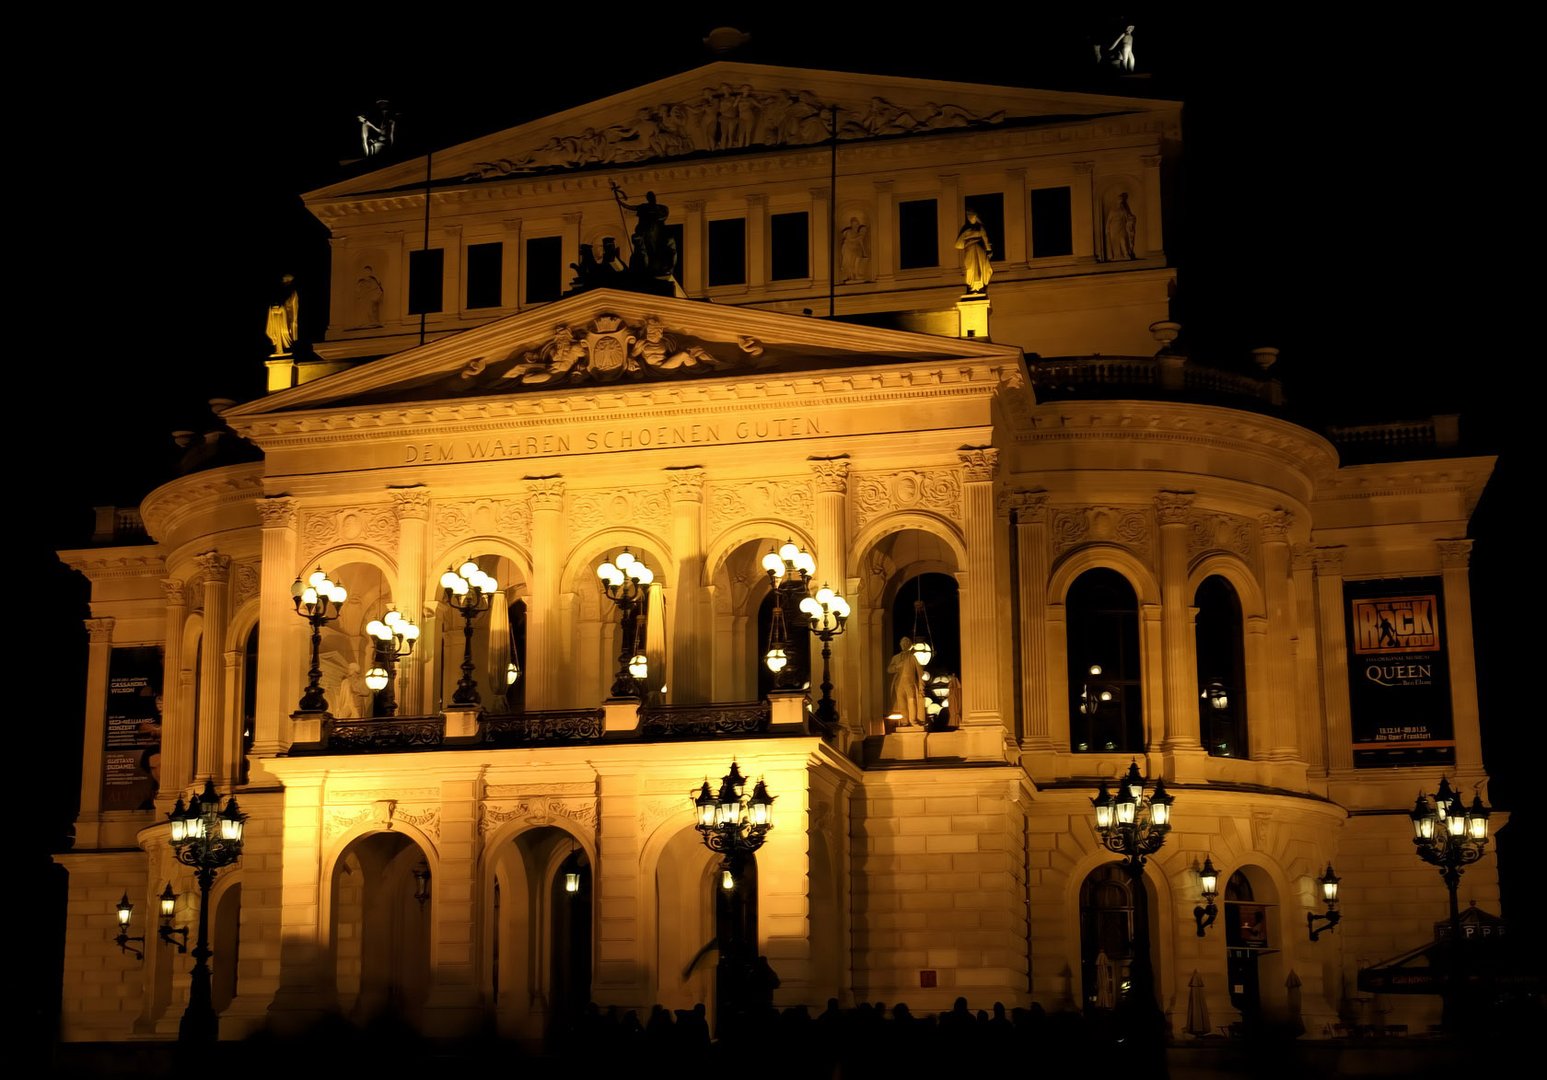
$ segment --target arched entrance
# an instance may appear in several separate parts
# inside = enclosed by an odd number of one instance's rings
[[[354,840],[338,859],[333,873],[331,935],[336,986],[341,1013],[363,1023],[384,1014],[414,1023],[428,993],[430,981],[429,950],[433,885],[423,851],[408,836],[394,832],[371,833]]]
[[[1231,1004],[1240,1011],[1243,1022],[1251,1024],[1261,1021],[1268,1009],[1281,1010],[1287,995],[1281,992],[1284,978],[1282,955],[1277,947],[1280,929],[1277,925],[1277,905],[1272,902],[1273,889],[1260,868],[1243,867],[1230,874],[1224,892],[1223,919],[1226,931],[1227,969]]]

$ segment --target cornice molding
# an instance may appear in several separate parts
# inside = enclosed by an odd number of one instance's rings
[[[159,541],[174,533],[184,519],[195,513],[207,513],[221,506],[240,503],[252,506],[261,495],[264,463],[256,462],[230,466],[174,480],[150,493],[141,505],[141,514],[148,534]]]

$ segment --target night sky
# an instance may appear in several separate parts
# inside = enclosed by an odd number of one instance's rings
[[[1540,94],[1527,89],[1518,32],[1466,14],[1444,22],[1348,14],[1349,5],[1277,20],[1263,14],[1176,17],[1168,5],[1133,5],[1107,16],[1025,5],[937,6],[942,22],[918,20],[877,32],[876,19],[829,6],[630,9],[626,17],[588,6],[572,21],[458,10],[466,32],[416,27],[387,7],[362,7],[349,19],[301,8],[238,6],[214,15],[102,14],[39,37],[40,75],[13,90],[11,214],[23,239],[11,280],[31,349],[10,359],[25,396],[11,452],[43,512],[23,548],[49,575],[46,720],[36,750],[59,764],[32,867],[66,834],[78,784],[82,596],[51,554],[89,536],[92,505],[136,505],[171,452],[170,431],[203,424],[208,397],[250,398],[263,392],[267,295],[283,271],[301,275],[303,336],[326,280],[326,235],[302,210],[299,194],[340,177],[340,161],[358,156],[358,115],[380,97],[395,103],[409,148],[445,146],[713,61],[701,38],[722,24],[753,34],[728,60],[1166,98],[1183,101],[1182,213],[1166,243],[1181,280],[1176,312],[1196,358],[1239,367],[1253,346],[1280,346],[1279,374],[1303,415],[1330,420],[1402,419],[1459,411],[1471,442],[1502,459],[1472,526],[1478,646],[1493,801],[1540,823],[1523,787],[1543,748],[1541,707],[1521,708],[1530,610],[1506,602],[1528,589],[1516,426],[1537,362],[1517,324],[1535,306],[1508,266],[1537,256],[1532,174],[1523,168],[1540,138],[1511,115]],[[1091,60],[1091,42],[1107,41],[1132,21],[1139,78],[1120,79]]]

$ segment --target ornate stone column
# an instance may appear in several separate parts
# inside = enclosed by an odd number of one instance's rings
[[[253,756],[257,760],[285,752],[289,748],[291,727],[290,714],[297,708],[301,678],[301,629],[305,624],[296,616],[289,588],[298,572],[298,501],[281,496],[259,500],[258,507],[262,525],[257,699]],[[253,761],[249,775],[249,783],[257,783],[258,761]]]
[[[703,505],[704,471],[697,466],[666,469],[671,509],[672,544],[677,563],[670,579],[673,611],[673,641],[666,668],[670,699],[674,703],[700,703],[709,701],[712,682],[712,666],[703,659],[712,656],[712,637],[707,603],[703,525]]]
[[[220,780],[224,726],[224,714],[225,642],[228,619],[229,584],[232,561],[230,556],[213,550],[196,557],[195,562],[202,576],[203,594],[203,630],[200,647],[202,661],[199,665],[199,702],[197,753],[194,778],[198,783],[207,778]]]
[[[113,633],[115,620],[111,617],[84,619],[89,640],[86,679],[85,722],[79,811],[74,849],[80,850],[96,846],[100,827],[101,798],[104,776],[105,729]]]
[[[1473,542],[1468,539],[1437,540],[1440,555],[1445,615],[1444,638],[1448,651],[1453,732],[1456,746],[1456,768],[1458,772],[1480,772],[1483,768],[1474,645],[1474,632],[1470,594],[1469,563]]]
[[[1047,614],[1047,589],[1050,572],[1047,501],[1046,491],[1018,491],[1011,494],[1009,502],[1016,532],[1017,568],[1019,587],[1016,591],[1020,645],[1020,686],[1024,723],[1021,748],[1028,753],[1044,753],[1054,750],[1050,724],[1050,705],[1046,689],[1049,664]]]
[[[847,454],[831,457],[809,459],[815,485],[814,536],[818,588],[824,581],[837,590],[857,609],[858,578],[851,578],[847,562],[849,539],[847,533],[848,508],[847,500],[850,465]],[[840,721],[853,738],[862,739],[866,733],[865,719],[858,708],[861,673],[859,659],[864,654],[861,648],[846,647],[845,642],[850,630],[863,629],[856,625],[832,641],[834,680],[833,697],[837,704]],[[821,644],[814,636],[811,643],[812,671],[810,675],[813,688],[820,683]]]
[[[191,756],[194,719],[186,714],[187,702],[180,690],[184,625],[186,620],[185,582],[178,578],[166,578],[161,582],[166,602],[163,657],[162,766],[159,790],[156,799],[158,820],[169,809],[186,785],[192,770]]]
[[[762,288],[767,284],[769,269],[768,263],[767,218],[767,195],[760,193],[746,195],[746,222],[747,282],[750,289]]]
[[[561,476],[526,477],[532,510],[533,576],[530,593],[531,603],[527,617],[527,708],[532,711],[560,706],[560,676],[564,667],[563,652],[559,639],[561,576],[564,564],[564,532],[563,511],[565,483]]]
[[[1000,696],[1001,676],[1004,645],[993,614],[1003,584],[997,580],[994,488],[999,465],[999,450],[989,447],[967,449],[959,453],[964,478],[963,511],[967,564],[960,600],[962,616],[962,693],[966,700],[962,727],[998,727],[1003,736],[1008,738]],[[987,749],[986,745],[974,748],[973,753]]]
[[[1327,738],[1329,772],[1351,769],[1352,765],[1351,707],[1349,693],[1347,640],[1344,615],[1343,574],[1344,547],[1340,546],[1314,548],[1313,557],[1316,577],[1321,666],[1324,674],[1323,705]]]
[[[1327,766],[1326,735],[1319,706],[1322,699],[1321,676],[1317,653],[1316,588],[1314,573],[1314,550],[1309,544],[1296,544],[1291,547],[1291,555],[1295,601],[1295,652],[1297,691],[1298,744],[1311,771],[1324,777]]]
[[[1161,748],[1166,753],[1201,751],[1195,645],[1192,636],[1191,597],[1188,593],[1187,519],[1196,498],[1193,493],[1168,491],[1156,495],[1155,504],[1159,526],[1163,697]]]
[[[703,294],[705,278],[704,200],[686,200],[684,204],[683,249],[678,255],[681,267],[683,289],[692,297]]]
[[[425,587],[428,576],[428,531],[431,502],[429,488],[421,486],[390,489],[398,525],[397,577],[393,591],[393,606],[416,624],[424,624]],[[413,654],[398,663],[394,692],[398,700],[400,716],[424,716],[430,709],[425,700],[424,661],[434,639],[426,634]]]
[[[1268,727],[1261,757],[1270,761],[1301,761],[1303,757],[1296,735],[1295,693],[1297,686],[1293,652],[1294,622],[1294,596],[1291,589],[1289,531],[1293,515],[1279,508],[1260,516],[1263,550],[1264,588],[1268,622],[1268,644],[1267,657],[1269,700],[1267,709]]]

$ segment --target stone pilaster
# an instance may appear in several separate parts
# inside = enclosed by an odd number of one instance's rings
[[[656,958],[644,956],[642,945],[647,936],[641,921],[644,890],[652,886],[641,875],[639,826],[640,782],[638,771],[630,767],[598,764],[598,865],[595,872],[594,917],[597,929],[593,962],[593,997],[600,1001],[640,1001],[645,991],[645,975],[653,966]]]
[[[999,253],[1009,266],[1022,266],[1028,261],[1029,243],[1029,198],[1025,168],[1006,169],[1004,200],[1005,204],[1004,227],[1005,252]]]
[[[534,572],[527,618],[527,709],[545,709],[561,706],[561,674],[565,666],[560,638],[560,591],[559,568],[563,566],[564,532],[563,510],[565,487],[562,477],[528,477],[526,481],[532,510],[533,562]]]
[[[1143,230],[1143,247],[1134,254],[1139,257],[1156,257],[1163,254],[1161,162],[1161,155],[1146,155],[1140,159],[1144,169],[1142,177],[1144,196],[1144,217],[1140,223]]]
[[[1050,723],[1050,704],[1045,688],[1049,666],[1047,608],[1047,590],[1050,568],[1048,537],[1047,492],[1020,491],[1011,494],[1009,504],[1014,517],[1019,585],[1016,595],[1019,617],[1020,688],[1023,717],[1022,749],[1030,753],[1047,752],[1054,749]]]
[[[1326,737],[1320,710],[1322,698],[1321,675],[1317,654],[1316,587],[1314,572],[1314,550],[1309,544],[1296,544],[1291,547],[1291,557],[1295,605],[1295,661],[1296,667],[1298,744],[1311,772],[1325,777],[1327,764]]]
[[[826,286],[834,270],[832,263],[835,250],[832,232],[831,211],[832,192],[828,186],[809,188],[811,197],[810,238],[809,257],[811,261],[810,276],[814,285]]]
[[[848,539],[847,533],[849,462],[847,455],[809,459],[815,483],[815,527],[814,538],[818,585],[825,581],[856,608],[858,579],[851,581],[847,565]],[[832,642],[833,694],[842,726],[855,738],[863,738],[866,725],[858,707],[860,682],[859,657],[865,653],[861,648],[845,647],[844,641],[852,631],[861,628],[851,625]],[[811,643],[812,685],[817,686],[821,679],[821,644],[814,636]]]
[[[962,693],[966,700],[962,728],[995,728],[1002,739],[1008,737],[1001,697],[1004,645],[995,623],[995,606],[1004,583],[999,581],[996,542],[995,483],[999,466],[999,451],[989,446],[959,451],[963,477],[964,531],[968,566],[964,575],[959,575],[962,618]],[[968,749],[973,757],[990,751],[987,743]]]
[[[1295,699],[1297,686],[1292,639],[1296,633],[1288,535],[1292,517],[1288,511],[1276,510],[1260,516],[1268,639],[1267,664],[1269,699],[1267,711],[1257,711],[1268,719],[1268,728],[1261,742],[1252,734],[1253,757],[1259,756],[1254,747],[1262,747],[1261,758],[1276,762],[1304,760],[1296,735]]]
[[[482,843],[478,832],[478,806],[483,787],[482,767],[474,766],[441,775],[441,823],[431,901],[433,969],[431,991],[425,1007],[425,1031],[432,1036],[455,1037],[469,1034],[476,1026],[481,1013],[477,962],[480,945],[476,932],[480,924],[477,911],[477,872]]]
[[[270,497],[257,503],[262,525],[260,604],[257,695],[253,757],[259,759],[284,753],[290,745],[291,713],[297,706],[302,678],[301,629],[305,624],[297,617],[290,593],[292,582],[298,574],[298,502],[288,497]],[[254,761],[249,776],[250,783],[257,784],[260,765]]]
[[[673,643],[666,659],[666,681],[672,703],[698,703],[710,700],[712,673],[698,658],[712,656],[711,614],[705,589],[706,580],[703,520],[704,472],[699,466],[667,469],[672,527],[672,543],[676,564],[671,580]]]
[[[875,209],[874,224],[870,231],[873,246],[871,267],[874,280],[886,286],[894,280],[897,266],[897,227],[894,187],[894,180],[874,181],[875,199]]]
[[[1466,539],[1438,540],[1442,575],[1445,619],[1444,640],[1447,644],[1451,693],[1452,721],[1456,746],[1456,768],[1458,772],[1482,771],[1483,765],[1478,707],[1473,623],[1469,575],[1469,562],[1473,541]]]
[[[1071,214],[1073,253],[1076,258],[1087,262],[1095,259],[1101,243],[1100,234],[1102,227],[1095,211],[1093,181],[1094,161],[1076,161],[1073,166],[1076,175],[1071,186]]]
[[[954,245],[957,232],[964,221],[963,199],[959,185],[959,176],[955,174],[944,174],[939,177],[940,188],[937,209],[937,243],[940,266],[953,267],[958,263]]]
[[[686,200],[684,204],[683,249],[679,254],[684,291],[693,296],[701,295],[705,286],[705,236],[704,213],[705,202],[701,200]]]
[[[1192,493],[1162,492],[1154,498],[1160,535],[1160,569],[1163,696],[1161,747],[1168,754],[1188,754],[1200,750],[1198,699],[1195,648],[1192,638],[1191,599],[1188,593],[1187,519],[1196,498]]]
[[[1344,613],[1343,580],[1343,546],[1315,548],[1313,555],[1317,590],[1317,607],[1322,671],[1324,675],[1323,706],[1327,735],[1328,767],[1331,772],[1352,768],[1351,710],[1348,679],[1348,652]]]
[[[191,757],[195,717],[190,715],[191,700],[182,692],[184,624],[187,616],[185,582],[177,577],[162,580],[165,602],[163,666],[162,752],[161,779],[156,801],[158,818],[165,814],[190,781],[192,769]]]
[[[760,193],[746,195],[746,222],[747,282],[749,287],[755,289],[762,288],[767,284],[769,269],[768,244],[767,195]]]
[[[85,719],[80,801],[74,848],[80,850],[96,846],[99,829],[103,780],[106,715],[113,634],[115,622],[114,618],[94,618],[84,620],[89,640],[86,678]]]
[[[224,715],[225,641],[227,627],[231,556],[211,551],[196,557],[195,562],[202,576],[203,596],[203,628],[200,647],[203,662],[199,664],[199,697],[197,751],[194,780],[201,783],[205,778],[220,780],[223,744],[230,737]]]
[[[416,624],[423,624],[425,588],[429,576],[427,539],[431,502],[429,490],[423,486],[390,489],[398,525],[397,579],[393,591],[393,606]],[[399,716],[425,715],[431,709],[425,700],[425,657],[431,649],[429,636],[422,636],[419,649],[398,663],[394,690],[399,706]]]

